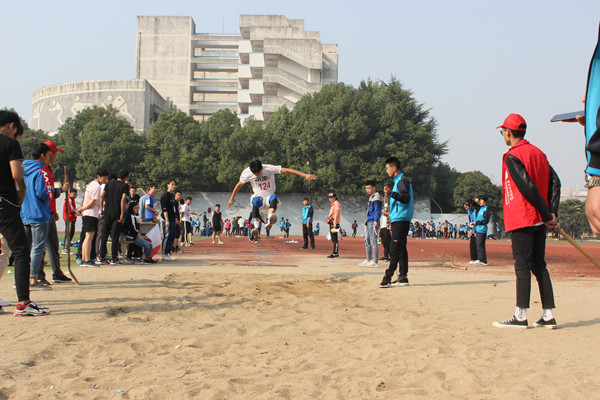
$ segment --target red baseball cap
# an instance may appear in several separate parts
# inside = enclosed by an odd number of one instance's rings
[[[526,131],[527,125],[525,119],[521,115],[512,113],[507,116],[502,125],[499,126],[495,129],[504,128],[519,131]]]
[[[50,149],[50,151],[54,152],[57,151],[63,152],[64,150],[57,147],[55,143],[51,140],[44,142]]]

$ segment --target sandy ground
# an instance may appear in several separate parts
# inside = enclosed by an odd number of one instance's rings
[[[491,322],[509,317],[514,310],[515,286],[510,264],[497,266],[495,270],[443,268],[438,262],[412,261],[409,287],[377,288],[384,270],[357,267],[359,256],[328,260],[321,254],[299,254],[279,241],[247,249],[246,241],[229,239],[219,254],[204,241],[172,262],[149,267],[138,265],[74,270],[83,285],[57,284],[52,291],[32,291],[32,298],[53,309],[51,316],[30,318],[0,315],[0,399],[505,399],[588,399],[600,392],[597,372],[600,368],[599,279],[554,278],[559,330],[538,329],[518,330],[493,328]],[[540,315],[539,295],[534,282],[529,320],[531,326]],[[12,275],[6,274],[0,282],[0,297],[13,299]]]

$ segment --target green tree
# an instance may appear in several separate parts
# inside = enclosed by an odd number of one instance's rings
[[[57,135],[53,139],[57,146],[65,151],[57,157],[54,170],[57,175],[60,174],[60,181],[63,180],[63,169],[66,165],[68,172],[69,181],[82,180],[87,182],[95,177],[95,169],[93,178],[78,176],[77,171],[77,165],[84,161],[82,157],[81,136],[86,125],[97,119],[108,118],[116,118],[117,111],[113,109],[94,106],[95,107],[84,109],[77,113],[75,117],[67,119],[64,124],[59,127]],[[112,145],[112,141],[110,140],[104,145],[108,146]],[[95,161],[92,153],[92,157],[91,164]]]
[[[212,179],[202,167],[202,161],[206,152],[207,148],[202,135],[202,131],[200,123],[180,110],[171,110],[160,115],[159,119],[151,128],[145,139],[145,153],[143,164],[144,175],[141,183],[146,184],[150,182],[157,183],[161,189],[164,189],[164,184],[168,178],[175,178],[183,190],[206,190]]]
[[[318,92],[306,95],[299,101],[291,112],[283,108],[273,115],[265,129],[269,137],[279,148],[275,156],[277,161],[290,167],[305,172],[315,173],[319,179],[312,183],[296,178],[284,185],[285,190],[306,190],[309,186],[314,190],[336,189],[339,193],[356,194],[362,193],[364,181],[372,179],[381,182],[389,180],[385,173],[385,159],[393,155],[400,159],[403,172],[411,179],[415,192],[421,194],[432,194],[434,181],[433,167],[446,150],[446,143],[438,143],[435,131],[436,123],[427,110],[412,97],[412,92],[404,89],[399,81],[393,77],[389,83],[364,81],[356,88],[342,83],[327,85]]]
[[[580,237],[584,234],[590,234],[591,232],[585,213],[585,203],[576,199],[570,199],[559,203],[559,210],[558,214],[560,219],[560,225],[566,233],[573,237]]]
[[[79,139],[81,148],[80,153],[80,159],[76,164],[77,177],[85,183],[95,178],[97,169],[103,167],[115,173],[121,169],[137,170],[141,161],[141,137],[135,133],[130,123],[124,119],[117,116],[118,110],[108,107],[103,115],[89,120],[84,126]]]
[[[434,167],[433,174],[434,180],[431,209],[436,209],[441,208],[443,212],[449,213],[455,210],[454,193],[456,186],[456,182],[461,173],[446,163],[440,162]],[[460,212],[464,212],[464,208],[463,210]]]
[[[463,173],[456,179],[456,185],[454,191],[454,204],[457,211],[464,212],[463,202],[467,199],[473,199],[478,196],[485,195],[488,197],[488,207],[494,218],[495,222],[501,221],[502,201],[502,190],[500,186],[494,185],[488,177],[479,171],[472,171]]]

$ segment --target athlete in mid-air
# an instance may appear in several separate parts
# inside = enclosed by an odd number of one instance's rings
[[[260,210],[268,209],[267,220],[265,228],[268,232],[277,221],[276,210],[279,203],[279,200],[275,194],[275,174],[290,174],[300,176],[307,180],[315,180],[317,175],[311,174],[307,174],[293,169],[267,164],[263,165],[260,160],[256,159],[250,162],[248,167],[241,173],[239,181],[234,188],[227,206],[231,207],[234,202],[235,196],[244,184],[250,183],[254,194],[251,196],[253,227],[250,240],[257,240],[259,237],[259,230],[261,222]]]

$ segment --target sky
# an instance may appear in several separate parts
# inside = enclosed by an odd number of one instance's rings
[[[305,19],[305,29],[320,32],[322,43],[336,43],[339,47],[339,81],[356,86],[365,79],[388,81],[393,75],[427,108],[438,122],[437,133],[439,140],[447,143],[448,153],[441,159],[460,172],[479,170],[500,185],[502,155],[508,150],[496,128],[509,113],[520,113],[528,123],[527,139],[542,149],[561,178],[564,188],[583,189],[585,161],[583,127],[577,124],[549,123],[554,114],[582,110],[589,64],[598,39],[600,4],[599,0],[433,0],[357,1],[351,0],[255,1],[109,0],[99,1],[33,0],[25,2],[2,0],[2,21],[0,25],[4,59],[0,63],[0,107],[14,107],[29,123],[31,95],[36,89],[55,84],[84,80],[133,79],[137,15],[172,15],[193,17],[198,33],[239,33],[239,14],[279,14],[291,19]]]

